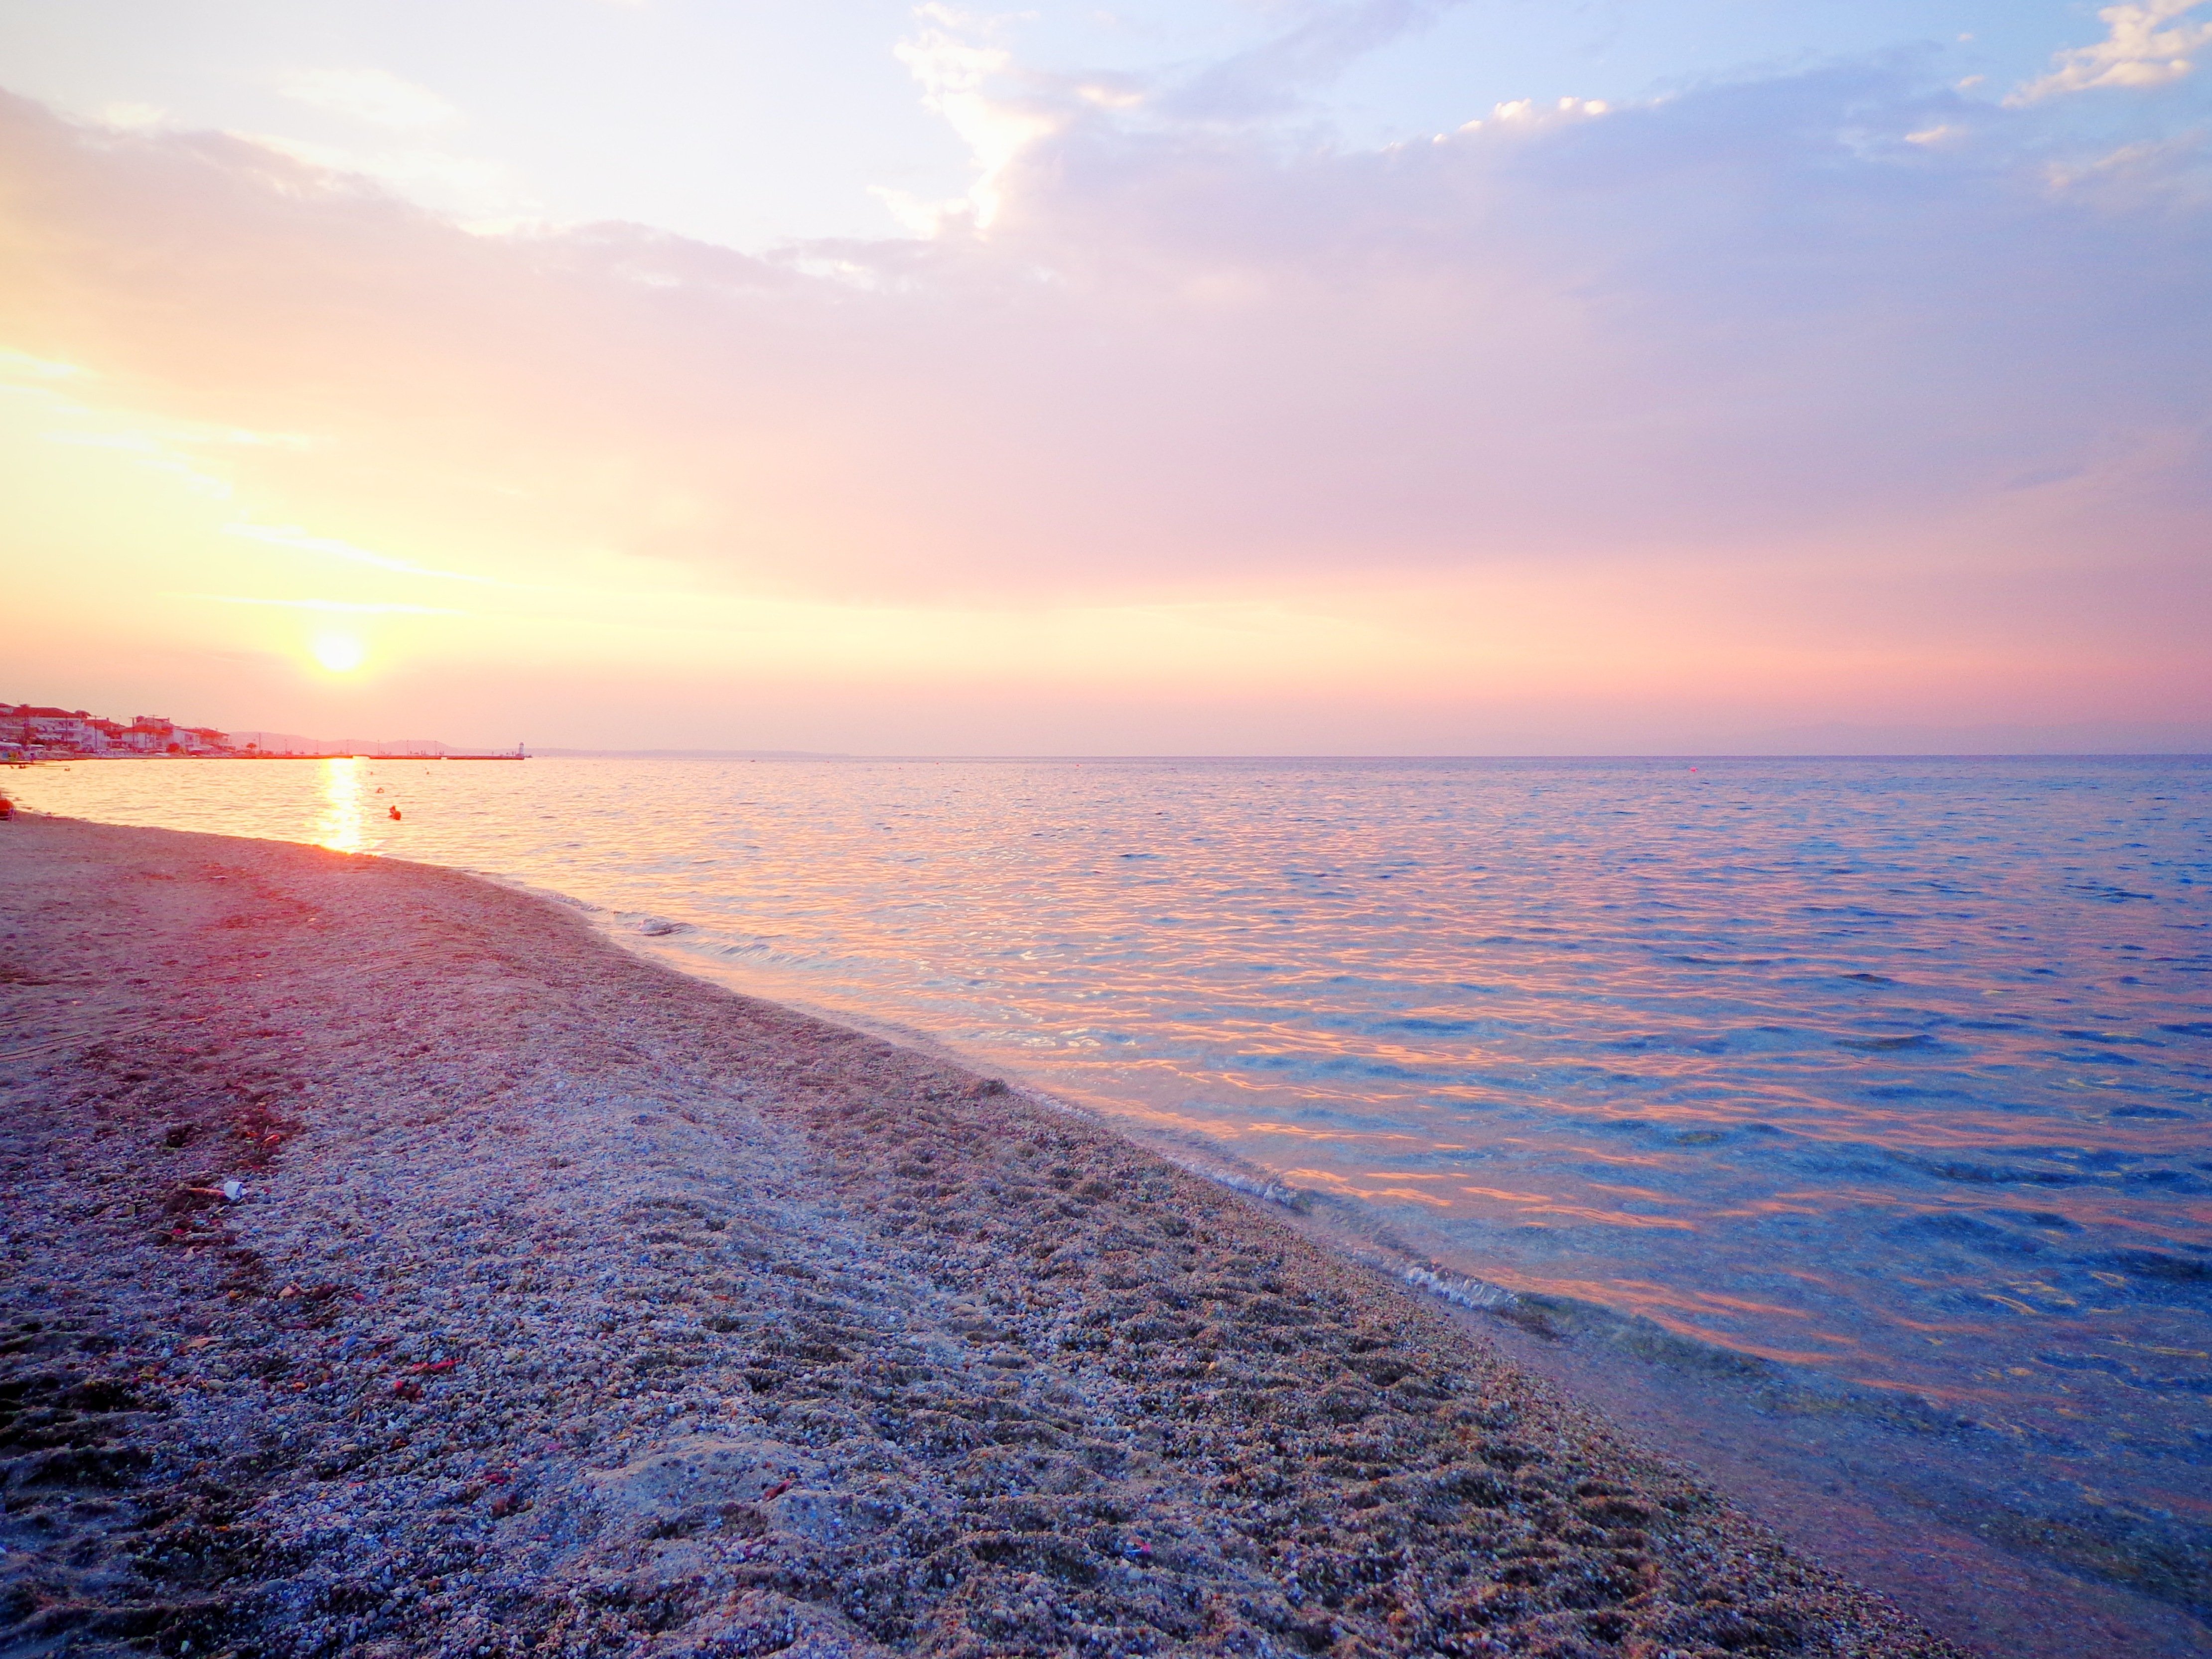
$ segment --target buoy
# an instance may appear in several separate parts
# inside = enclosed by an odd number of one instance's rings
[[[393,805],[389,810],[388,815],[391,819],[396,821],[402,819],[402,813],[397,806]]]

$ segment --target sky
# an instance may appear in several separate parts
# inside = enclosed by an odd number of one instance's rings
[[[554,746],[915,753],[1710,753],[2212,750],[2212,0],[1220,0],[999,11],[830,0],[0,0],[0,696],[248,729]]]

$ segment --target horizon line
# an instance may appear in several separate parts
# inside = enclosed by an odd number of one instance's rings
[[[914,751],[891,752],[727,749],[635,749],[549,746],[526,750],[531,756],[570,758],[665,758],[866,761],[1190,762],[1364,762],[1567,760],[1680,761],[2023,759],[2027,760],[2172,759],[2212,760],[2212,750],[1991,750],[1616,751],[1413,752],[1368,754],[1320,751],[1148,753],[1143,752]],[[384,756],[368,758],[412,759],[437,757]]]

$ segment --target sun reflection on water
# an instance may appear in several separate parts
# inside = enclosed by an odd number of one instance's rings
[[[362,818],[362,763],[360,757],[331,757],[319,763],[323,769],[321,793],[322,813],[316,830],[316,843],[332,851],[351,854],[362,851],[365,839]]]

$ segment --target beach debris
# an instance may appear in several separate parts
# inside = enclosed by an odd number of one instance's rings
[[[410,1374],[417,1376],[439,1374],[453,1369],[461,1362],[456,1358],[447,1358],[436,1361],[416,1364],[408,1368]]]
[[[781,1496],[793,1488],[796,1483],[794,1480],[787,1478],[774,1484],[763,1492],[761,1501],[765,1502]]]
[[[423,1398],[421,1383],[410,1377],[403,1376],[392,1379],[391,1384],[392,1393],[397,1399],[411,1401],[418,1401]]]
[[[196,1135],[198,1128],[196,1124],[186,1122],[170,1127],[164,1134],[163,1144],[172,1149],[181,1148],[187,1145]]]
[[[227,1201],[234,1203],[241,1200],[245,1191],[242,1182],[234,1179],[223,1181],[220,1188],[221,1196]]]

